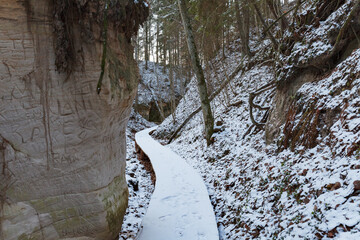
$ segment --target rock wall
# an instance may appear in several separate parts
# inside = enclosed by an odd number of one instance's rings
[[[288,120],[289,114],[293,109],[288,108],[297,101],[301,94],[297,96],[297,91],[306,83],[315,82],[325,78],[337,69],[337,65],[341,63],[351,55],[353,51],[359,48],[358,36],[360,32],[360,21],[358,17],[360,13],[360,5],[355,1],[343,1],[329,0],[327,1],[317,1],[313,5],[309,5],[305,8],[298,26],[304,26],[299,29],[298,36],[292,40],[293,44],[286,43],[291,46],[281,58],[281,63],[277,70],[277,86],[276,93],[266,126],[266,142],[269,144],[277,140],[281,133],[280,127]],[[328,111],[326,118],[333,118],[333,111]]]
[[[44,0],[26,0],[22,1],[0,0],[0,169],[0,240],[23,239],[114,239],[119,232],[127,204],[128,191],[125,176],[125,130],[138,83],[138,70],[133,57],[133,49],[126,33],[119,32],[118,27],[109,23],[106,68],[100,96],[95,92],[100,73],[100,62],[102,55],[101,22],[89,19],[76,19],[76,10],[70,27],[72,40],[69,44],[73,52],[70,71],[58,72],[55,63],[56,57],[59,53],[54,45],[58,43],[54,29],[54,1]],[[91,33],[91,39],[84,37],[84,30],[80,20],[91,27],[86,31]],[[90,1],[77,1],[85,5]],[[122,5],[132,0],[122,0]]]
[[[275,98],[269,115],[269,119],[266,124],[265,130],[266,139],[266,143],[269,144],[273,143],[280,134],[281,132],[281,126],[285,123],[286,119],[286,115],[290,105],[292,102],[297,92],[301,86],[305,83],[313,81],[316,79],[316,75],[309,71],[303,73],[297,77],[290,83],[286,87],[282,88],[277,88]]]

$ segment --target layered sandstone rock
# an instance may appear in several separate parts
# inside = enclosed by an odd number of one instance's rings
[[[109,17],[106,65],[104,78],[100,95],[96,94],[96,86],[99,78],[102,53],[102,28],[101,13],[96,7],[101,1],[72,0],[72,5],[65,6],[59,14],[56,4],[62,1],[38,0],[0,0],[0,197],[0,240],[24,239],[114,239],[120,230],[127,203],[128,192],[124,174],[125,170],[125,130],[132,102],[137,89],[138,75],[137,67],[132,55],[133,51],[129,39],[144,18],[138,18],[131,23],[135,25],[131,30],[118,28],[123,20],[131,21],[134,16],[147,15],[143,1],[119,0],[112,8],[121,6],[120,13],[127,15],[131,9],[131,16],[118,18],[116,25]],[[65,29],[68,35],[62,36],[61,28]],[[77,16],[79,10],[84,12]]]

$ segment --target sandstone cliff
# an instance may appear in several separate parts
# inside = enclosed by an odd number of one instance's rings
[[[138,82],[138,70],[133,57],[133,49],[129,40],[148,15],[147,4],[142,1],[123,0],[109,1],[105,73],[100,94],[95,93],[100,73],[104,38],[102,38],[105,1],[80,0],[62,1],[36,0],[15,1],[11,0],[0,0],[0,166],[0,239],[114,239],[119,232],[127,204],[128,192],[124,174],[125,169],[125,129]]]

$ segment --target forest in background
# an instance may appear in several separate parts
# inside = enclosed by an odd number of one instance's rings
[[[150,16],[137,36],[132,40],[135,47],[135,60],[144,61],[142,68],[148,70],[149,62],[154,62],[162,68],[161,73],[169,76],[165,80],[169,82],[169,103],[167,114],[158,106],[162,121],[167,115],[175,112],[175,108],[185,90],[179,96],[178,85],[185,87],[190,81],[192,75],[196,73],[191,62],[191,55],[193,51],[189,51],[184,26],[179,9],[178,3],[185,2],[194,36],[197,54],[204,72],[206,81],[206,90],[210,102],[239,72],[250,68],[257,64],[271,65],[273,69],[273,81],[255,90],[249,99],[250,109],[250,117],[254,127],[258,130],[263,130],[269,116],[270,107],[258,105],[254,102],[258,96],[271,90],[288,91],[292,81],[293,83],[300,73],[307,72],[320,76],[328,73],[353,50],[358,46],[360,27],[355,17],[359,14],[359,1],[351,1],[349,7],[340,14],[333,18],[334,23],[325,30],[320,24],[330,17],[348,1],[342,0],[334,0],[318,1],[308,0],[285,1],[275,0],[227,1],[223,0],[173,1],[150,0],[151,12]],[[226,50],[235,47],[242,55],[237,61],[238,66],[235,70],[223,77],[211,76],[212,72],[217,70],[213,61],[216,55],[219,62],[224,62],[227,57]],[[323,39],[321,34],[310,34],[316,28],[327,36]],[[263,111],[262,116],[258,119],[253,115],[257,111]],[[173,115],[174,125],[178,125],[175,114]],[[269,101],[275,95],[270,93]],[[174,134],[181,130],[181,124]],[[184,77],[178,81],[179,75]],[[271,133],[267,139],[273,138]]]

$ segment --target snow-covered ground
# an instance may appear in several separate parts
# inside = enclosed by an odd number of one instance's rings
[[[127,157],[126,178],[128,183],[129,193],[129,201],[120,236],[119,240],[127,240],[136,239],[141,223],[142,219],[146,212],[154,187],[152,183],[150,175],[141,163],[136,156],[134,139],[135,133],[149,127],[155,126],[153,124],[148,122],[138,114],[132,111],[129,121],[126,134],[127,148]]]
[[[294,96],[304,108],[317,99],[314,107],[319,115],[327,119],[320,120],[331,125],[328,137],[317,137],[315,147],[308,149],[300,145],[291,150],[280,148],[277,144],[266,145],[264,131],[244,136],[251,125],[248,101],[250,92],[273,80],[273,70],[265,65],[255,66],[250,70],[239,74],[225,90],[212,102],[217,127],[214,136],[214,144],[207,147],[203,136],[202,114],[197,114],[186,126],[179,137],[169,146],[202,174],[206,183],[216,214],[221,239],[233,240],[238,239],[360,239],[360,152],[359,148],[360,134],[360,50],[356,50],[344,61],[337,66],[331,74],[318,81],[305,84]],[[180,103],[177,110],[178,124],[193,111],[187,106],[193,106],[198,98],[196,88],[192,88]],[[159,127],[156,136],[164,136],[174,127],[170,119],[166,119]],[[299,123],[304,113],[300,113],[294,117],[294,124]],[[259,97],[258,104],[269,105],[264,97]],[[320,133],[327,127],[319,125],[314,129]],[[236,61],[237,57],[235,53],[229,61]]]
[[[265,61],[261,57],[267,55],[270,42],[266,40],[260,43],[252,42],[252,49],[257,54],[252,58],[264,61],[240,72],[230,83],[212,102],[216,126],[213,145],[207,146],[203,136],[203,124],[201,113],[196,115],[185,127],[169,147],[199,171],[205,182],[215,211],[220,237],[225,240],[252,239],[360,239],[360,49],[356,49],[350,54],[342,57],[333,69],[305,84],[292,95],[290,108],[283,113],[287,120],[280,128],[281,134],[271,145],[265,145],[265,131],[248,131],[252,124],[249,114],[249,94],[260,87],[280,77],[289,76],[297,70],[296,65],[310,64],[329,53],[334,43],[329,40],[341,27],[354,1],[346,0],[340,8],[317,26],[307,25],[303,40],[295,43],[289,56],[283,55],[278,58],[284,62],[280,75],[273,70],[272,59]],[[187,85],[187,91],[176,110],[176,121],[169,117],[158,128],[154,135],[164,140],[200,105],[195,78]],[[216,89],[244,60],[235,45],[226,52],[227,58],[217,57],[213,62],[212,70],[207,75],[210,87]],[[273,91],[268,91],[258,97],[255,103],[264,106],[273,106]],[[254,115],[257,120],[262,118],[264,112],[256,111]],[[306,11],[316,11],[310,5]]]
[[[170,84],[170,72],[169,68],[166,68],[165,71],[163,66],[154,62],[148,62],[148,69],[145,68],[145,62],[139,62],[139,68],[141,79],[138,91],[137,104],[141,104],[146,105],[153,101],[162,102],[171,102],[171,94],[172,90]],[[185,80],[180,69],[174,69],[173,74],[174,87],[175,97],[178,98],[184,94],[185,84]]]
[[[143,220],[138,240],[218,240],[219,238],[215,217],[212,206],[210,202],[207,190],[200,175],[180,157],[168,148],[153,140],[149,133],[156,128],[150,128],[135,134],[136,142],[143,151],[150,159],[156,175],[156,185],[155,190],[152,196],[148,210]]]

